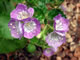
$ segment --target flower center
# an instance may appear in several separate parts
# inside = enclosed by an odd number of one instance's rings
[[[60,42],[58,41],[63,40],[63,37],[62,37],[56,33],[51,33],[51,35],[49,37],[50,42],[53,42],[54,40],[54,44],[56,42]]]
[[[63,30],[63,23],[59,20],[57,20],[56,23],[56,30]]]
[[[47,53],[50,53],[51,51],[51,49],[47,49]]]
[[[36,26],[35,22],[31,21],[32,22],[29,22],[25,24],[24,25],[24,30],[29,33],[30,32],[32,32],[35,28],[36,30]]]
[[[18,13],[18,19],[21,20],[29,17],[29,15],[26,11],[22,11]]]

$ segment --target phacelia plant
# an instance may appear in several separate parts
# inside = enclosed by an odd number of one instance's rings
[[[16,8],[13,9],[15,10],[11,10],[9,14],[10,14],[10,21],[7,22],[9,23],[5,23],[8,25],[7,29],[9,30],[11,31],[9,31],[11,35],[9,36],[14,37],[10,39],[10,37],[7,38],[5,43],[3,46],[5,47],[7,44],[7,48],[4,48],[0,46],[1,49],[0,52],[5,53],[13,52],[14,51],[21,48],[24,48],[24,46],[26,47],[26,51],[30,52],[30,53],[35,51],[36,50],[36,46],[41,47],[43,49],[43,53],[44,55],[49,57],[50,56],[51,56],[56,52],[58,51],[58,47],[59,47],[66,42],[66,38],[65,36],[66,32],[70,29],[68,28],[69,26],[69,21],[66,17],[63,11],[62,11],[60,6],[63,1],[64,0],[53,0],[55,1],[49,0],[38,0],[40,1],[36,0],[34,1],[32,0],[26,0],[25,4],[21,2],[22,3],[16,3]],[[3,44],[3,41],[5,41],[3,38],[0,43]],[[2,33],[3,36],[2,36],[4,39],[4,34]],[[4,26],[4,24],[0,25],[0,26]],[[3,29],[0,30],[1,32]],[[9,35],[8,33],[6,36]],[[26,4],[27,1],[27,6]],[[11,44],[12,43],[14,44]],[[11,48],[12,47],[14,48]],[[7,51],[8,50],[10,51]]]
[[[36,36],[40,34],[41,29],[41,25],[38,19],[36,18],[31,17],[33,16],[34,13],[35,15],[34,9],[30,7],[31,8],[27,8],[27,6],[23,4],[18,4],[16,8],[16,9],[13,10],[10,15],[11,17],[11,19],[8,25],[11,31],[11,33],[12,37],[22,39],[20,38],[24,37],[28,39],[31,39],[35,37],[33,36]],[[54,28],[53,26],[54,30],[48,34],[48,37],[47,34],[45,40],[47,41],[45,41],[48,45],[49,46],[51,47],[49,48],[48,48],[44,51],[44,55],[49,56],[54,55],[52,54],[58,50],[58,46],[59,48],[64,42],[65,44],[66,40],[65,35],[68,30],[69,22],[70,21],[65,18],[61,16],[61,14],[56,15],[58,16],[53,17],[54,23],[53,24]],[[49,28],[49,26],[51,25],[47,24]],[[44,37],[39,37],[42,38]],[[46,33],[48,33],[47,31]]]

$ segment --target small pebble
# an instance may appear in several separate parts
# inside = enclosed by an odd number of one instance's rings
[[[74,46],[70,46],[70,51],[74,51],[76,47],[76,45],[72,45]]]
[[[56,60],[61,60],[63,59],[59,56],[57,56]]]
[[[68,56],[73,57],[73,54],[71,53],[69,53]]]
[[[79,60],[77,58],[73,56],[71,59],[72,60]]]
[[[74,56],[76,57],[80,57],[80,46],[79,46],[75,49]]]

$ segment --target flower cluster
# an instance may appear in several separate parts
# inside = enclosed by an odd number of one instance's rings
[[[38,35],[40,32],[41,28],[40,23],[37,19],[32,17],[34,13],[34,9],[30,7],[31,8],[27,8],[27,6],[23,4],[18,4],[16,8],[16,9],[13,10],[10,15],[11,19],[8,25],[9,29],[10,27],[12,37],[21,39],[21,37],[23,37],[24,35],[24,37],[29,39],[33,38],[33,37]],[[51,48],[49,48],[45,50],[44,51],[44,55],[49,56],[53,55],[53,53],[57,51],[58,47],[62,45],[64,43],[65,43],[66,40],[65,35],[68,30],[69,22],[70,21],[61,16],[61,14],[57,15],[57,16],[53,18],[54,22],[53,28],[54,26],[54,31],[48,34],[46,38],[46,41]]]
[[[11,19],[8,25],[9,29],[10,27],[12,37],[21,39],[21,37],[23,37],[24,35],[24,37],[29,39],[33,38],[33,37],[38,35],[39,34],[41,29],[40,24],[40,23],[37,19],[32,17],[34,13],[34,9],[30,7],[31,8],[27,8],[27,6],[23,4],[18,4],[16,8],[16,9],[13,10],[10,15]]]
[[[54,22],[54,31],[49,34],[48,35],[46,38],[46,42],[47,42],[50,47],[51,45],[51,48],[49,48],[44,51],[44,55],[48,56],[52,56],[54,54],[51,52],[56,52],[59,46],[61,46],[64,42],[65,44],[66,38],[65,39],[65,34],[68,30],[69,22],[70,21],[61,16],[61,14],[60,14],[58,15],[57,16],[53,18]],[[49,50],[49,51],[48,52],[48,50]]]

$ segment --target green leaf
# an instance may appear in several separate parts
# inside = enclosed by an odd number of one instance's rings
[[[44,41],[43,40],[39,40],[37,45],[43,48],[43,49],[48,48],[49,48],[48,44]]]
[[[29,7],[33,7],[33,6],[37,5],[38,0],[33,1],[35,0],[26,0],[27,4]]]
[[[1,38],[0,39],[0,54],[3,53],[8,53],[13,52],[19,49],[24,48],[24,47],[26,44],[26,40],[24,39],[20,40],[16,39],[12,40]]]
[[[31,53],[35,52],[36,50],[36,46],[32,44],[29,44],[27,47],[27,51]]]
[[[9,24],[10,18],[7,16],[0,16],[0,37],[2,37],[6,39],[13,39],[11,35],[10,31],[8,27],[8,22]]]
[[[30,43],[35,44],[39,43],[38,42],[38,40],[35,36],[34,38],[30,39]]]

